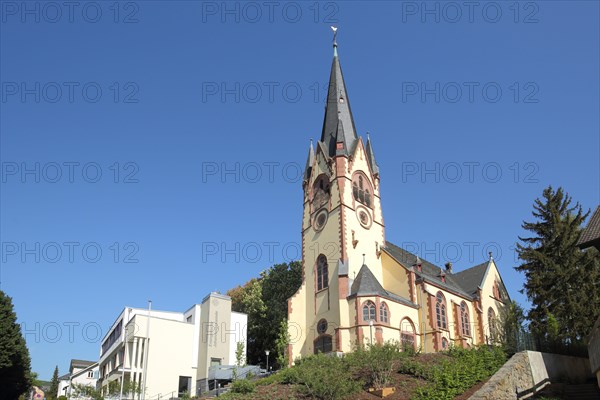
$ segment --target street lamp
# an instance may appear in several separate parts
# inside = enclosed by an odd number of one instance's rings
[[[270,352],[269,350],[265,350],[266,357],[267,357],[266,366],[267,374],[269,371],[269,356]]]
[[[372,347],[373,344],[373,339],[372,332],[373,324],[373,320],[371,319],[369,320],[370,334],[370,343]]]

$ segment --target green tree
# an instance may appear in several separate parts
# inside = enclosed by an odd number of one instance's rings
[[[280,368],[286,368],[289,364],[288,346],[290,343],[290,335],[289,335],[287,318],[284,318],[280,323],[279,333],[275,344],[275,348],[277,356],[276,361]]]
[[[521,350],[519,344],[523,339],[524,333],[526,332],[525,323],[525,313],[522,307],[514,300],[505,307],[500,308],[500,314],[496,321],[490,321],[494,334],[492,338],[493,342],[498,342],[502,344],[507,354],[511,355]]]
[[[56,366],[54,370],[53,375],[51,380],[49,392],[47,394],[46,398],[50,400],[56,400],[58,395],[59,379],[59,373],[58,366]]]
[[[245,365],[244,348],[244,342],[240,341],[236,343],[235,358],[236,356],[236,366],[233,371],[233,380],[236,380],[238,377],[238,368],[244,365]]]
[[[227,293],[232,299],[232,310],[248,314],[247,341],[247,361],[251,364],[257,364],[266,359],[265,350],[271,350],[271,357],[277,361],[279,355],[276,344],[279,333],[281,321],[287,317],[287,299],[293,295],[300,286],[302,278],[302,267],[300,262],[294,261],[287,264],[278,264],[273,266],[265,271],[261,272],[260,277],[252,279],[242,286],[231,289]]]
[[[581,225],[590,213],[585,213],[579,203],[572,206],[572,198],[559,187],[555,192],[551,186],[544,190],[542,198],[535,200],[532,213],[536,220],[532,222],[523,222],[522,227],[533,234],[529,237],[518,237],[521,242],[517,244],[517,251],[522,263],[515,269],[524,273],[526,280],[523,290],[533,305],[527,315],[530,322],[530,330],[538,340],[548,341],[553,339],[563,343],[574,343],[583,341],[590,331],[595,321],[600,314],[600,260],[598,251],[591,249],[583,251],[576,246],[581,234]],[[551,316],[556,320],[558,331],[552,339],[548,332],[548,324],[553,322]]]
[[[15,399],[30,389],[32,384],[30,365],[30,358],[26,343],[21,333],[20,327],[17,323],[17,318],[13,308],[12,299],[0,290],[0,386],[4,398],[11,399]]]

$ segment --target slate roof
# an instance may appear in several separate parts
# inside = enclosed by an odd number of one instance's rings
[[[64,380],[69,380],[70,378],[70,374],[66,373],[68,374],[65,374],[59,377],[58,378],[59,381]]]
[[[322,131],[321,140],[327,150],[327,154],[332,157],[339,153],[348,155],[358,139],[348,96],[339,59],[337,55],[337,44],[334,44],[334,55],[330,75],[325,113]],[[344,142],[344,149],[337,150],[336,145],[337,141]]]
[[[310,177],[312,170],[312,166],[314,162],[314,157],[315,155],[313,147],[312,139],[311,138],[310,145],[307,160],[305,168],[304,176],[304,180],[307,181]]]
[[[486,272],[489,262],[490,261],[485,262],[465,270],[456,273],[452,275],[452,277],[456,283],[468,293],[472,295],[476,294],[482,282]]]
[[[488,262],[483,263],[460,272],[461,273],[446,273],[445,268],[441,268],[426,260],[421,259],[422,273],[415,269],[415,274],[419,277],[442,288],[466,298],[473,299],[476,292],[476,287],[480,284],[485,272]],[[385,251],[393,257],[397,261],[409,269],[414,265],[418,256],[386,240]],[[440,279],[443,271],[445,274],[445,282]],[[476,285],[474,290],[472,288]]]
[[[600,242],[600,206],[598,206],[593,214],[590,219],[587,225],[583,230],[580,238],[578,242],[578,246],[582,248],[590,247],[595,242]]]
[[[380,283],[373,274],[371,270],[364,264],[359,271],[352,285],[350,295],[347,297],[364,296],[380,296],[418,309],[418,305],[398,295],[384,289]]]
[[[371,141],[369,136],[368,135],[366,147],[367,159],[374,175],[379,173],[379,169],[375,159],[374,150],[373,152]]]

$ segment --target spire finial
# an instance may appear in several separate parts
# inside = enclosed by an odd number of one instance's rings
[[[334,52],[334,56],[337,57],[337,40],[336,42],[337,32],[338,28],[334,26],[331,26],[331,28],[333,32],[333,42]]]
[[[367,140],[370,140],[370,132],[367,131],[366,134],[367,132]]]
[[[489,259],[492,260],[493,260],[493,255],[492,251],[489,251],[488,255],[489,253]]]
[[[365,265],[365,255],[363,252],[362,256],[363,254],[363,265]]]

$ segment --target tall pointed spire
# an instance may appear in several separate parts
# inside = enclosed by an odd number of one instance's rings
[[[358,137],[356,131],[351,110],[348,96],[337,52],[337,28],[332,28],[334,31],[334,55],[330,75],[326,107],[322,132],[321,140],[328,151],[328,155],[333,157],[337,154],[349,155]],[[338,127],[342,127],[342,132],[338,132]]]
[[[373,151],[369,133],[367,133],[366,155],[370,166],[373,173],[375,175],[379,174],[379,169],[375,159],[374,151]]]
[[[314,160],[314,152],[312,139],[310,140],[310,144],[304,175],[304,181],[308,181],[310,177],[310,175],[312,171],[312,167]]]

